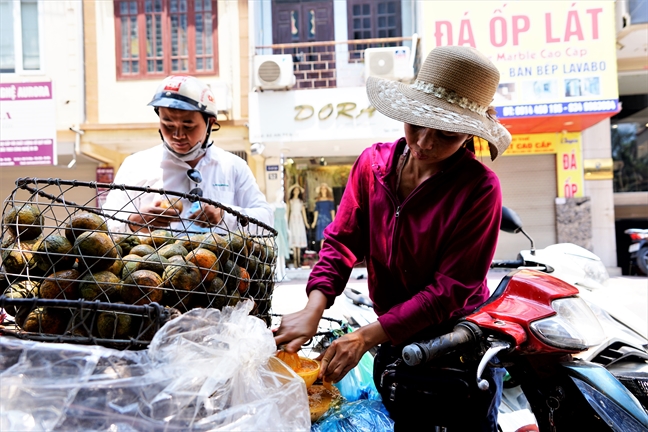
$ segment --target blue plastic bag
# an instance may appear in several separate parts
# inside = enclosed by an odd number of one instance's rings
[[[341,405],[339,409],[331,409],[316,423],[311,426],[311,432],[392,432],[394,429],[394,423],[389,416],[381,401],[363,399],[353,402],[346,402]]]
[[[359,363],[350,371],[345,376],[342,380],[334,384],[347,401],[352,402],[359,400],[366,399],[381,401],[381,397],[376,388],[373,379],[373,356],[367,352],[362,357]]]

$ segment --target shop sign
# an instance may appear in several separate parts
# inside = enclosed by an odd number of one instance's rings
[[[454,45],[474,47],[491,59],[500,71],[500,84],[493,103],[500,119],[568,114],[577,115],[591,113],[615,112],[619,109],[616,61],[616,43],[613,1],[543,2],[528,0],[511,1],[453,1],[450,7],[439,8],[435,2],[422,2],[424,22],[430,23],[424,31],[424,39],[428,47]]]
[[[52,82],[32,82],[30,83],[6,83],[0,84],[0,166],[52,165],[56,163],[56,113],[55,102],[52,95]]]
[[[250,92],[250,141],[255,142],[299,142],[361,139],[378,140],[392,139],[404,133],[402,123],[382,115],[370,104],[364,87],[320,89],[314,90]]]
[[[114,168],[111,166],[105,164],[101,164],[96,169],[96,179],[97,183],[113,183],[114,179]],[[106,200],[109,189],[104,187],[97,187],[96,204],[97,208],[101,208]]]
[[[563,198],[584,197],[584,172],[582,164],[582,154],[581,133],[574,134],[559,134],[560,137],[556,144],[557,187],[557,196]]]
[[[513,135],[511,144],[507,150],[503,153],[503,157],[509,156],[551,154],[556,154],[556,169],[558,190],[557,197],[583,197],[584,169],[582,165],[581,133],[577,132],[571,133],[553,133]],[[487,142],[481,139],[475,139],[475,150],[478,158],[486,158],[490,156]]]

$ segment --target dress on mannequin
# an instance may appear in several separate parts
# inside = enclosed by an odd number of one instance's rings
[[[326,183],[322,183],[318,189],[318,197],[315,206],[314,218],[311,227],[315,229],[315,239],[320,242],[320,249],[323,242],[324,237],[323,233],[325,228],[335,219],[335,203],[333,200],[333,195],[331,190]]]
[[[278,255],[276,271],[277,280],[281,281],[285,279],[285,266],[286,259],[289,259],[290,255],[288,240],[288,230],[286,205],[283,199],[283,190],[277,191],[276,200],[271,204],[274,210],[274,227],[277,231],[277,240]]]
[[[298,186],[293,186],[290,191],[289,212],[289,219],[288,223],[289,233],[289,245],[293,249],[295,266],[300,268],[301,264],[300,249],[307,247],[306,224],[306,216],[304,203],[302,197],[302,188]]]

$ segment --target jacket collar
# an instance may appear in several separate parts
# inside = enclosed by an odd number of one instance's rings
[[[405,149],[406,145],[405,137],[403,137],[392,143],[377,143],[374,147],[371,157],[371,162],[372,170],[376,176],[381,182],[385,183],[387,177],[394,173],[398,163],[398,159]],[[456,170],[458,166],[467,161],[475,158],[474,154],[464,148],[460,148],[457,152],[450,157],[450,165],[441,173],[448,173]]]

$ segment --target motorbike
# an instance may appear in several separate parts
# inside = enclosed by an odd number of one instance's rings
[[[629,273],[632,274],[633,267],[638,268],[644,275],[648,275],[648,229],[628,229],[623,232],[629,235],[632,241],[631,245],[629,246],[628,251],[630,254],[630,266]]]
[[[581,298],[576,287],[550,275],[536,270],[524,269],[513,271],[504,278],[489,300],[457,324],[452,332],[427,341],[407,345],[402,352],[402,359],[408,366],[415,366],[459,352],[465,360],[478,362],[475,379],[480,390],[488,390],[488,382],[480,378],[486,366],[497,356],[500,364],[520,386],[536,418],[540,430],[560,431],[583,430],[648,431],[648,414],[637,398],[607,369],[598,364],[575,358],[577,354],[602,343],[603,330],[596,316]]]
[[[537,250],[531,237],[523,230],[521,220],[513,210],[504,207],[501,230],[511,233],[521,233],[529,239],[532,248],[520,252],[516,260],[508,261],[494,261],[491,266],[494,269],[505,269],[507,273],[512,269],[527,270],[549,274],[578,289],[579,294],[593,313],[602,329],[600,342],[577,354],[578,359],[595,363],[604,367],[637,396],[644,406],[648,408],[648,388],[646,380],[648,376],[648,341],[642,333],[646,331],[645,324],[633,317],[621,308],[615,308],[609,304],[603,304],[594,293],[598,290],[606,290],[605,284],[609,276],[604,265],[596,255],[581,247],[571,244],[558,244]],[[500,426],[503,431],[516,431],[523,427],[536,424],[535,416],[521,388],[512,380],[507,380],[500,408]],[[350,286],[344,291],[347,298],[345,316],[352,326],[364,325],[375,320],[371,300],[359,288]],[[495,273],[495,277],[489,277],[489,288],[495,293],[503,278]]]

